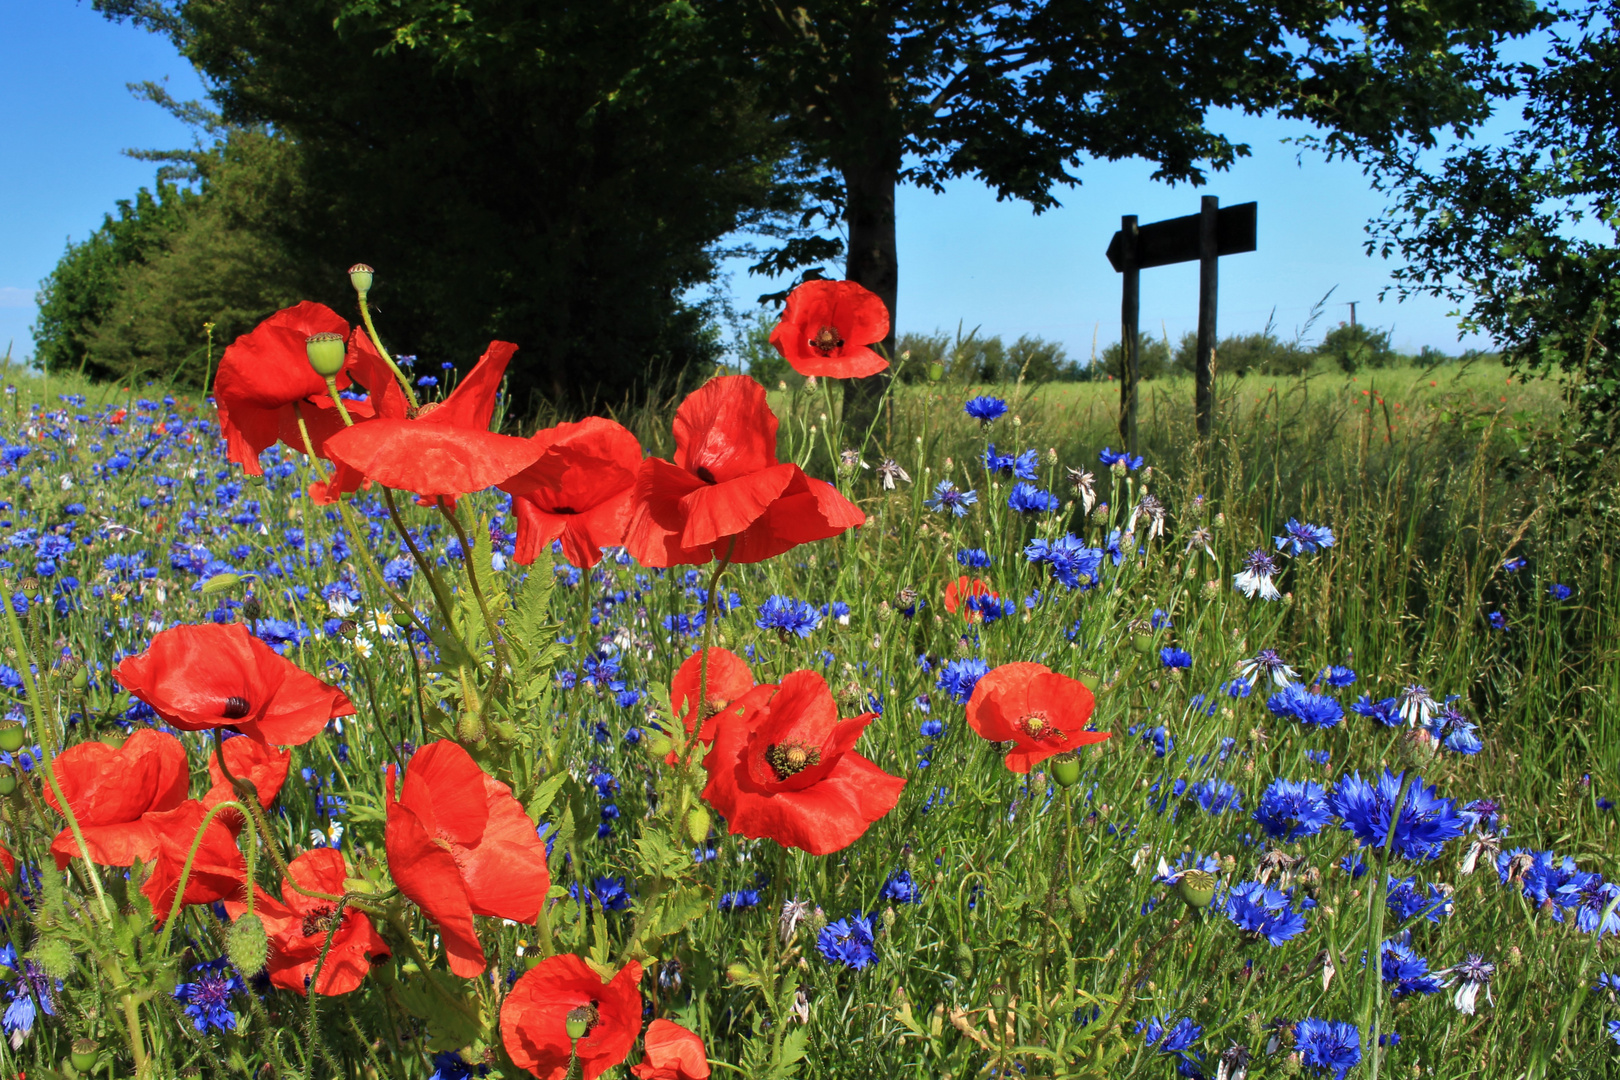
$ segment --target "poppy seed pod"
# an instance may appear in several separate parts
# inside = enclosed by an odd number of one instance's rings
[[[591,1009],[587,1006],[581,1006],[569,1010],[565,1017],[565,1023],[568,1036],[572,1039],[579,1039],[585,1037],[591,1027]]]
[[[81,1072],[88,1072],[95,1065],[100,1045],[93,1039],[82,1038],[74,1041],[70,1054],[70,1061],[74,1069]]]
[[[1177,883],[1177,891],[1183,901],[1191,908],[1196,910],[1205,908],[1212,902],[1216,888],[1216,878],[1212,873],[1198,869],[1190,869],[1182,872]]]
[[[9,767],[0,767],[0,796],[8,796],[17,790],[17,778],[14,770]]]
[[[363,263],[357,263],[349,268],[348,275],[352,285],[359,296],[363,298],[368,294],[374,279],[374,269],[368,265]]]
[[[1094,694],[1099,690],[1102,680],[1101,674],[1088,668],[1081,668],[1075,672],[1074,678]]]
[[[306,350],[310,367],[320,376],[328,379],[335,378],[343,369],[346,357],[346,349],[343,336],[329,332],[322,332],[309,336],[306,340]]]
[[[10,753],[16,753],[22,749],[25,739],[23,725],[16,721],[0,721],[0,749]]]
[[[1071,752],[1055,756],[1050,762],[1050,772],[1053,779],[1060,787],[1067,788],[1074,786],[1080,779],[1081,769],[1078,757]]]

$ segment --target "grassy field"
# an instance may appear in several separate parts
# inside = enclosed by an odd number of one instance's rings
[[[907,783],[897,807],[851,847],[823,858],[731,836],[720,822],[676,875],[702,910],[647,957],[646,1005],[703,1036],[716,1077],[951,1077],[1598,1076],[1620,1074],[1619,1004],[1600,974],[1620,971],[1620,826],[1620,597],[1611,536],[1565,512],[1538,450],[1561,422],[1557,385],[1511,381],[1501,367],[1442,367],[1223,383],[1220,432],[1212,446],[1193,441],[1191,383],[1173,379],[1143,386],[1140,468],[1101,465],[1102,447],[1118,448],[1115,384],[904,388],[876,444],[846,463],[827,386],[773,393],[781,457],[837,483],[868,512],[863,528],[724,575],[714,642],[744,655],[762,684],[806,668],[824,675],[845,715],[877,711],[859,752]],[[440,736],[464,737],[426,640],[399,631],[365,566],[405,558],[376,493],[357,495],[349,522],[301,496],[318,471],[281,448],[253,483],[225,463],[209,407],[150,388],[87,387],[7,375],[17,388],[2,424],[9,589],[21,593],[34,660],[44,672],[63,649],[92,670],[84,699],[43,702],[52,742],[112,737],[151,721],[106,672],[166,624],[238,620],[252,595],[259,637],[355,697],[359,715],[297,749],[272,827],[287,852],[327,843],[381,874],[384,764]],[[510,508],[490,493],[466,500],[502,595],[550,581],[558,657],[543,705],[515,718],[547,776],[567,776],[542,820],[553,840],[551,929],[559,949],[617,958],[662,887],[637,839],[661,829],[671,772],[645,751],[673,671],[697,646],[708,571],[655,571],[613,558],[584,573],[547,554],[527,570],[512,562]],[[453,1023],[412,995],[429,977],[406,953],[436,957],[434,926],[405,905],[384,931],[397,959],[336,1005],[248,982],[204,1025],[166,987],[138,1009],[154,1075],[516,1077],[493,1028],[507,982],[533,955],[537,928],[479,919],[494,978],[441,981],[475,1020]],[[1095,727],[1113,735],[1085,753],[1077,786],[1014,772],[964,721],[965,678],[1016,660],[1099,676]],[[101,1041],[100,1076],[130,1076],[134,1065],[106,977],[87,961],[20,1023],[38,977],[10,979],[0,1074],[60,1070],[74,1037]],[[23,867],[11,893],[35,905],[58,820],[38,801],[32,769],[2,810],[8,845]],[[1253,550],[1275,551],[1290,519],[1331,528],[1334,544],[1280,560],[1278,601],[1247,597],[1232,585]],[[189,908],[173,956],[141,955],[172,984],[224,953],[226,929],[208,907]],[[1367,789],[1387,769],[1423,781],[1382,801],[1437,799],[1385,857]],[[1442,747],[1364,713],[1418,684],[1456,712],[1433,721]],[[404,506],[417,543],[462,598],[467,561],[441,518]],[[999,618],[969,622],[945,609],[945,584],[967,573],[1006,601]],[[1096,575],[1066,585],[1029,551],[1067,535],[1098,555]],[[985,467],[988,443],[1057,500],[1053,511],[1017,512],[1008,502],[1020,477]],[[622,415],[649,453],[670,456],[669,407]],[[1268,648],[1296,671],[1296,699],[1240,666]],[[1173,873],[1194,866],[1216,876],[1214,902],[1191,907]],[[19,958],[59,932],[20,916],[6,923]],[[1464,1012],[1459,968],[1477,954],[1493,976]],[[1007,415],[983,425],[962,410],[978,392],[1007,398]],[[929,506],[945,481],[977,497],[962,517]],[[401,579],[420,619],[437,620],[424,572]],[[772,596],[799,603],[796,629],[775,630],[763,607]],[[777,914],[789,899],[805,903],[805,920],[784,941]],[[1099,506],[1087,513],[1069,470],[1089,471]],[[1146,493],[1168,508],[1163,536],[1151,536]],[[200,791],[206,742],[186,734]],[[200,587],[225,571],[243,577],[214,592]],[[75,541],[53,557],[47,535]]]

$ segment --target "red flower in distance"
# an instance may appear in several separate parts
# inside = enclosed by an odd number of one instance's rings
[[[185,749],[174,735],[140,727],[118,748],[97,741],[82,742],[62,752],[55,761],[55,777],[84,837],[88,855],[92,862],[113,866],[130,866],[138,859],[150,863],[158,853],[160,836],[147,814],[172,810],[186,800],[190,775]],[[81,853],[70,828],[63,828],[50,844],[59,869]],[[48,783],[42,791],[46,800],[58,813],[62,812],[54,791]]]
[[[530,441],[544,448],[537,462],[498,486],[513,495],[513,510],[518,524],[514,558],[521,565],[531,564],[544,546],[561,537],[564,557],[573,565],[590,568],[600,561],[602,548],[622,544],[629,521],[636,477],[643,456],[640,444],[631,432],[611,420],[593,417],[574,423],[565,423],[537,433]]]
[[[347,906],[338,925],[334,927],[335,904],[300,894],[288,882],[294,881],[305,889],[334,895],[343,893],[348,872],[344,857],[337,849],[317,848],[291,861],[279,902],[261,887],[256,887],[255,914],[262,919],[269,939],[268,973],[271,984],[305,995],[324,946],[328,950],[315,990],[317,994],[330,996],[348,993],[360,985],[371,967],[387,958],[391,952],[364,912]],[[244,901],[227,901],[226,908],[233,921],[248,911]]]
[[[1032,766],[1051,756],[1108,739],[1111,733],[1084,730],[1095,709],[1095,700],[1090,690],[1078,680],[1058,674],[1038,663],[1016,662],[996,668],[978,680],[966,708],[966,719],[975,732],[991,742],[1015,742],[1004,761],[1011,772],[1028,773]]]
[[[344,319],[326,305],[305,301],[272,314],[249,333],[239,336],[223,353],[214,383],[214,396],[229,458],[253,476],[262,472],[257,456],[280,439],[284,421],[293,422],[293,404],[327,395],[326,381],[312,369],[307,358],[307,338],[318,333],[333,333],[348,337],[349,327]],[[341,387],[349,381],[341,374],[336,382]]]
[[[290,767],[291,750],[277,749],[258,740],[244,737],[233,737],[224,742],[222,751],[232,776],[240,780],[249,780],[254,784],[260,804],[267,809],[273,803],[285,781]],[[222,802],[237,801],[236,790],[221,770],[216,755],[209,754],[208,765],[212,785],[202,798],[203,805],[210,808]],[[240,815],[233,811],[226,811],[221,816],[229,820],[233,829],[240,827]]]
[[[564,1080],[572,1049],[577,1049],[585,1080],[591,1080],[625,1059],[641,1027],[642,1001],[638,986],[643,971],[639,962],[631,961],[607,983],[578,956],[563,953],[546,958],[522,976],[507,994],[499,1015],[502,1043],[515,1064],[542,1080]],[[586,1033],[575,1045],[567,1033],[568,1015],[575,1010],[588,1025]]]
[[[947,584],[944,594],[944,606],[949,614],[964,612],[964,617],[970,622],[980,621],[982,613],[963,607],[971,597],[987,596],[996,600],[997,595],[985,581],[964,575]]]
[[[770,342],[799,374],[845,378],[871,376],[889,367],[889,362],[868,346],[885,340],[890,328],[889,312],[878,295],[852,281],[815,280],[802,283],[789,294],[782,316],[770,336]]]
[[[679,1024],[660,1018],[652,1021],[644,1036],[644,1061],[629,1070],[637,1080],[705,1080],[711,1073],[704,1043],[698,1035]]]
[[[809,477],[793,464],[776,461],[777,419],[769,409],[763,387],[752,378],[739,375],[714,378],[682,401],[674,420],[676,450],[673,463],[652,457],[642,462],[637,479],[634,510],[625,542],[630,553],[645,566],[664,567],[681,564],[701,564],[717,557],[740,563],[758,562],[805,543],[834,536],[865,521],[865,515],[829,484]]]
[[[16,861],[11,852],[0,844],[0,872],[3,872],[4,878],[7,882],[11,880],[16,868]],[[3,887],[0,887],[0,908],[9,906],[11,898],[9,891]]]
[[[473,914],[534,923],[550,885],[544,841],[507,786],[487,775],[459,745],[442,739],[419,750],[410,762],[397,800],[395,766],[388,767],[385,844],[390,872],[401,891],[438,924],[452,973],[467,979],[483,973],[487,962],[473,925]]]
[[[684,725],[689,737],[695,736],[705,743],[713,742],[717,717],[755,688],[755,677],[745,660],[730,651],[719,648],[710,648],[707,678],[702,702],[698,703],[703,650],[699,649],[686,659],[677,671],[671,683],[671,705],[673,713]],[[666,759],[666,764],[674,764],[675,756],[673,750]]]
[[[152,904],[159,923],[167,918],[179,887],[179,881],[194,842],[209,810],[198,800],[187,800],[171,810],[148,813],[145,818],[154,827],[159,841],[151,872],[140,890]],[[233,832],[223,818],[227,812],[222,811],[208,822],[187,877],[181,903],[191,905],[243,899],[245,892],[246,864]]]
[[[756,839],[765,838],[821,856],[847,847],[896,805],[905,780],[889,775],[852,748],[876,713],[840,721],[834,699],[823,677],[809,670],[787,674],[779,686],[758,686],[743,699],[740,717],[728,710],[717,725],[713,745],[704,763],[709,779],[702,795],[725,817],[732,833]]]
[[[175,626],[157,633],[145,653],[124,659],[112,674],[132,695],[150,705],[166,723],[186,731],[231,727],[260,741],[278,745],[300,745],[312,739],[333,718],[355,714],[355,707],[343,691],[310,675],[254,637],[241,624],[208,624]]]
[[[492,342],[473,369],[444,401],[422,406],[413,418],[382,416],[335,433],[325,443],[326,452],[340,469],[323,492],[328,499],[351,489],[358,476],[394,489],[413,492],[429,502],[440,497],[452,499],[499,484],[532,466],[545,448],[531,441],[489,431],[495,398],[509,360],[518,347],[512,343]]]

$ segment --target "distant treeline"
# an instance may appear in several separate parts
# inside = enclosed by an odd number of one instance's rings
[[[902,381],[922,382],[935,370],[946,380],[962,383],[1054,382],[1117,379],[1121,374],[1121,343],[1113,342],[1094,358],[1071,357],[1061,343],[1025,334],[1008,343],[1000,336],[960,330],[956,332],[904,333],[898,338],[899,372]],[[1216,352],[1218,373],[1242,376],[1249,374],[1281,375],[1300,374],[1319,366],[1335,367],[1348,373],[1408,364],[1434,365],[1473,360],[1500,362],[1499,354],[1470,350],[1454,355],[1426,346],[1417,355],[1398,352],[1390,343],[1391,331],[1341,322],[1314,345],[1284,340],[1272,330],[1221,337]],[[768,386],[800,379],[768,343],[774,319],[761,312],[739,335],[737,349],[748,370]],[[1195,371],[1196,334],[1186,333],[1174,345],[1167,336],[1142,335],[1139,350],[1139,375],[1146,381]]]

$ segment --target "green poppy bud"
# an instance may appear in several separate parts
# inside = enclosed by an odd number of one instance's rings
[[[0,796],[8,796],[17,790],[18,782],[14,770],[7,766],[0,766]]]
[[[685,824],[688,837],[694,842],[701,845],[708,837],[712,826],[712,815],[706,807],[700,805],[692,808],[686,815]]]
[[[1053,757],[1049,763],[1051,776],[1058,785],[1064,788],[1069,788],[1078,783],[1081,773],[1081,766],[1077,755],[1072,752],[1066,752]]]
[[[345,358],[345,346],[343,336],[334,333],[324,332],[310,336],[306,340],[307,358],[313,370],[324,378],[333,378],[342,371]]]
[[[0,749],[10,753],[14,753],[20,751],[24,745],[25,737],[23,725],[19,722],[7,720],[8,721],[0,721]]]
[[[75,670],[70,680],[70,685],[74,690],[83,691],[87,689],[89,680],[88,675],[88,669],[80,663]]]
[[[203,583],[201,591],[205,595],[229,589],[239,584],[242,580],[239,574],[228,572],[222,572],[212,576]]]
[[[268,956],[268,941],[263,923],[257,915],[244,915],[232,923],[226,937],[226,953],[231,962],[244,977],[251,978],[264,969]]]
[[[50,938],[43,938],[36,943],[30,954],[30,958],[51,978],[64,980],[70,977],[76,969],[77,963],[74,951],[64,940]]]
[[[99,1045],[94,1039],[82,1038],[74,1041],[71,1048],[70,1061],[74,1069],[81,1072],[88,1072],[95,1065],[99,1049]]]
[[[651,728],[645,734],[641,744],[646,753],[654,759],[661,760],[674,750],[674,744],[668,734]]]
[[[1212,902],[1216,888],[1216,878],[1212,873],[1198,869],[1191,869],[1182,872],[1177,883],[1177,890],[1182,900],[1191,908],[1196,910],[1206,908]]]
[[[349,268],[348,275],[352,285],[359,296],[363,298],[367,295],[373,283],[374,277],[374,269],[365,263],[357,263]]]

